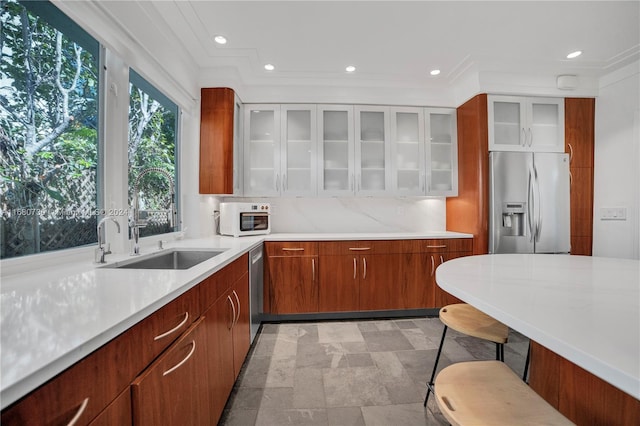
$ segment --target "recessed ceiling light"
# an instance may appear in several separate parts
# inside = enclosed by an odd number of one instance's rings
[[[275,68],[276,67],[272,64],[268,64],[264,65],[265,70],[269,71],[273,71]]]
[[[582,53],[582,51],[575,51],[571,53],[570,53],[566,56],[568,59],[572,59],[577,57],[581,55]]]
[[[430,70],[430,74],[433,76],[439,75],[441,71],[439,69],[435,69],[431,71]]]
[[[221,35],[218,35],[214,37],[214,41],[219,44],[226,44],[227,42],[227,38]]]
[[[345,68],[346,72],[352,73],[353,72],[356,70],[355,66],[350,65]]]

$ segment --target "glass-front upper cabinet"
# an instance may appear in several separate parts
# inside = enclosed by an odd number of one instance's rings
[[[489,151],[564,152],[564,98],[546,98],[503,96],[488,96]]]
[[[318,194],[331,196],[348,195],[354,193],[354,143],[353,120],[353,107],[342,105],[319,105],[317,110],[318,124]]]
[[[281,186],[280,163],[281,159],[280,148],[280,105],[265,105],[254,104],[245,106],[244,125],[244,196],[268,196],[279,195]]]
[[[281,150],[281,180],[280,191],[282,195],[316,195],[316,169],[317,165],[316,140],[316,121],[316,105],[281,105],[281,114],[282,143]]]
[[[390,127],[389,121],[390,109],[386,107],[366,106],[357,106],[354,111],[355,117],[355,185],[356,193],[362,195],[384,195],[391,187],[391,156],[389,131]]]
[[[424,110],[420,108],[391,108],[391,134],[392,186],[396,195],[422,195],[425,191],[425,163]]]
[[[457,132],[456,109],[426,108],[425,113],[426,130],[427,184],[426,194],[441,196],[458,196]]]

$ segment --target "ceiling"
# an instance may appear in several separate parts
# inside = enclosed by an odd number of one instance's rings
[[[496,1],[252,1],[200,1],[166,0],[136,3],[140,11],[155,21],[156,27],[178,41],[185,55],[201,70],[201,85],[212,85],[229,78],[242,86],[249,97],[265,98],[277,88],[294,93],[292,87],[318,95],[327,90],[334,94],[341,90],[417,91],[439,93],[461,90],[485,90],[504,82],[505,86],[555,86],[556,76],[562,74],[576,74],[583,84],[592,88],[599,77],[640,59],[640,1]],[[115,18],[128,16],[137,9],[129,2],[109,2],[104,8]],[[224,35],[228,41],[224,46],[214,43],[215,35]],[[567,59],[566,54],[580,49],[584,53],[576,59]],[[355,65],[356,71],[350,74],[344,70],[347,65]],[[263,66],[272,63],[276,70],[266,71]],[[437,77],[429,74],[434,68],[442,71]]]

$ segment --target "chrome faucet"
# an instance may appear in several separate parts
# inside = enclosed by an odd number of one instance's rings
[[[173,178],[170,173],[163,169],[155,167],[151,167],[143,170],[136,179],[134,184],[133,199],[133,205],[131,215],[129,219],[129,228],[131,229],[132,237],[132,242],[130,255],[134,256],[140,254],[139,239],[139,229],[147,226],[148,220],[146,219],[140,219],[139,198],[139,184],[142,177],[149,173],[156,172],[166,177],[169,182],[171,195],[169,208],[167,210],[169,226],[173,227],[176,220],[177,213],[175,208],[175,204],[174,200],[175,196],[175,187]]]
[[[105,238],[104,245],[103,247],[102,234],[102,230],[106,221],[111,220],[116,225],[117,229],[117,233],[120,233],[120,225],[117,221],[113,216],[106,216],[98,222],[96,229],[97,231],[98,247],[95,251],[95,263],[105,263],[105,254],[111,254],[110,248],[110,244],[106,243],[106,235]]]

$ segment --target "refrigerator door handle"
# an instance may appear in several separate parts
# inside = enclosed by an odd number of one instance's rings
[[[530,242],[534,241],[535,234],[535,230],[532,222],[532,218],[534,211],[533,206],[534,202],[533,197],[533,171],[531,165],[529,168],[527,188],[527,221],[529,229],[530,235]]]
[[[542,228],[542,198],[540,192],[540,185],[537,170],[534,165],[535,188],[536,190],[537,199],[535,202],[535,207],[537,211],[536,214],[536,229],[535,242],[539,242]]]

